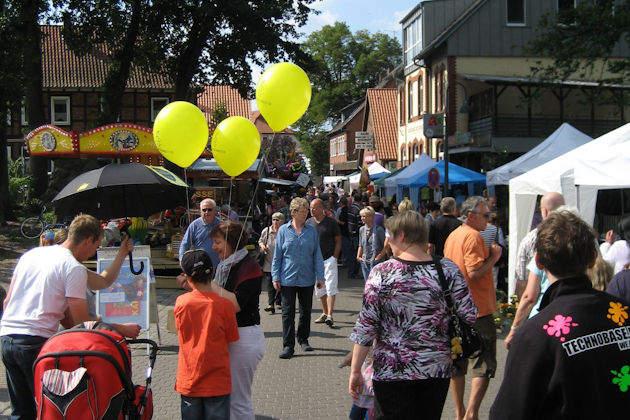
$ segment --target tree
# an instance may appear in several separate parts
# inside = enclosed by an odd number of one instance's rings
[[[619,58],[615,56],[615,48],[622,42],[630,43],[630,0],[612,1],[581,0],[577,6],[564,9],[558,12],[553,7],[542,16],[537,32],[536,39],[528,46],[527,51],[537,56],[550,57],[553,61],[549,64],[539,60],[532,70],[534,75],[549,80],[565,80],[573,78],[592,80],[601,83],[622,82],[630,76],[630,57]]]
[[[4,106],[0,107],[0,123],[12,117],[11,110],[19,109],[22,95],[23,77],[19,70],[21,60],[20,41],[16,35],[17,11],[10,2],[3,1],[0,19],[0,44],[4,46],[0,51],[0,66],[3,70],[0,74],[0,96],[5,102]],[[9,192],[9,165],[7,153],[0,153],[0,196],[6,197],[0,201],[0,224],[5,224],[6,220],[10,218],[13,203],[12,196]],[[0,129],[0,150],[7,151],[7,125],[2,123]]]
[[[238,88],[243,97],[251,93],[251,63],[262,65],[267,62],[302,55],[298,45],[291,40],[297,37],[296,28],[304,24],[311,9],[307,6],[315,0],[261,0],[254,2],[242,0],[203,0],[199,1],[143,0],[56,0],[55,4],[60,11],[64,26],[64,34],[70,47],[79,54],[104,47],[112,62],[105,87],[104,116],[113,121],[119,111],[121,94],[133,69],[168,73],[175,87],[175,100],[189,100],[196,92],[196,86],[217,83],[228,84]]]
[[[352,34],[346,23],[338,22],[333,25],[326,25],[322,29],[311,34],[302,46],[304,53],[310,57],[310,63],[307,68],[313,91],[309,109],[296,125],[298,138],[311,162],[311,167],[314,174],[328,174],[328,160],[329,146],[324,137],[326,132],[339,117],[343,107],[364,97],[367,88],[375,86],[379,82],[379,77],[389,69],[393,69],[401,61],[402,53],[400,45],[396,39],[381,33],[371,34],[367,31],[362,30]]]

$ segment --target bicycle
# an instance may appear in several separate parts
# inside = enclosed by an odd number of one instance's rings
[[[39,215],[26,218],[20,225],[20,231],[23,237],[30,239],[34,239],[40,237],[42,233],[46,230],[50,229],[63,228],[67,227],[67,225],[63,223],[48,223],[45,218],[44,214],[46,210],[46,206],[43,206],[41,211]]]

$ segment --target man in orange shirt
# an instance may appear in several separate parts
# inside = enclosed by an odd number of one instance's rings
[[[492,315],[496,308],[496,297],[493,279],[492,268],[501,256],[501,247],[493,242],[488,250],[485,244],[483,238],[479,232],[485,230],[490,214],[488,206],[484,198],[479,196],[474,196],[468,198],[462,205],[461,214],[464,220],[463,224],[449,235],[444,245],[444,256],[450,259],[458,265],[467,282],[474,301],[478,309],[478,318],[473,327],[479,332],[482,339],[482,352],[479,357],[473,360],[471,390],[467,409],[464,405],[465,375],[467,371],[468,359],[460,359],[454,363],[455,370],[451,382],[451,387],[455,403],[456,416],[457,420],[463,420],[478,419],[479,408],[488,386],[490,378],[494,377],[496,366],[496,331]]]

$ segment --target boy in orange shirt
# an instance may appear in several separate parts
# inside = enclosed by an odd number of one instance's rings
[[[186,251],[182,258],[181,266],[192,291],[177,297],[174,309],[175,321],[178,332],[179,345],[178,370],[174,389],[181,394],[181,412],[182,420],[213,419],[230,419],[231,376],[228,349],[228,343],[237,341],[239,337],[234,307],[230,301],[210,291],[210,284],[213,265],[208,255],[201,249]]]

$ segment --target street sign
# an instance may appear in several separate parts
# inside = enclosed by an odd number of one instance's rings
[[[423,129],[425,137],[430,138],[443,138],[444,126],[444,114],[425,114],[423,117]]]
[[[356,131],[355,134],[355,150],[364,149],[374,149],[374,133],[366,131]]]
[[[435,168],[431,168],[428,173],[427,175],[427,179],[429,187],[433,189],[437,189],[439,188],[440,180],[440,175],[437,169]]]

